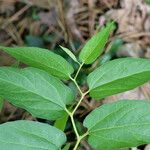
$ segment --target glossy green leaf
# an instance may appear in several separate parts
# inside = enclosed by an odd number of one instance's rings
[[[62,46],[60,46],[64,52],[66,52],[75,62],[79,63],[76,57],[69,49]]]
[[[88,77],[88,83],[91,97],[96,98],[102,98],[129,90],[133,89],[145,83],[150,80],[150,59],[130,58],[121,58],[111,61],[110,61],[104,64],[91,73]]]
[[[72,66],[62,57],[46,49],[39,48],[35,47],[16,47],[12,48],[0,46],[0,50],[1,49],[17,59],[22,62],[32,67],[36,67],[37,68],[42,69],[55,76],[62,79],[69,79],[69,77],[73,72],[74,70]]]
[[[114,28],[114,22],[113,22],[106,24],[106,27],[102,28],[103,29],[99,32],[88,41],[85,45],[81,51],[80,55],[79,56],[80,60],[84,63],[86,64],[90,64],[96,60],[98,56],[102,53],[105,46],[108,40],[110,34]]]
[[[0,125],[0,149],[3,150],[60,150],[62,145],[65,143],[66,139],[66,137],[64,133],[56,128],[49,125],[37,122],[29,121],[13,121],[15,122],[10,122]]]
[[[46,72],[39,69],[33,68],[29,68],[21,69],[6,67],[1,67],[0,70],[0,95],[16,106],[26,109],[28,111],[34,116],[41,118],[54,120],[57,119],[65,114],[65,111],[66,105],[71,103],[74,98],[72,91],[58,79],[50,75]]]
[[[143,144],[149,144],[150,142],[150,102],[137,100],[123,100],[116,102],[103,105],[92,112],[88,115],[84,121],[84,126],[88,128],[89,135],[89,139],[88,140],[89,144],[97,150],[103,149],[106,150],[117,150],[121,148],[130,147],[136,147]]]

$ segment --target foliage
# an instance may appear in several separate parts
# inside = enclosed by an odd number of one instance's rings
[[[150,0],[146,0],[147,3],[150,4]]]
[[[88,41],[79,54],[79,61],[76,57],[70,50],[61,46],[61,47],[79,66],[77,71],[74,75],[74,68],[62,57],[52,52],[45,49],[33,47],[16,47],[12,48],[0,46],[0,49],[6,52],[20,61],[30,66],[23,69],[8,67],[0,67],[0,97],[7,100],[14,105],[26,110],[36,117],[49,120],[56,120],[54,126],[31,121],[17,121],[5,123],[0,126],[0,146],[2,150],[58,150],[62,149],[67,150],[70,148],[70,144],[66,143],[66,136],[64,132],[69,116],[77,139],[73,149],[76,150],[80,144],[81,140],[89,138],[88,139],[89,144],[97,150],[102,149],[111,150],[127,147],[135,147],[142,144],[150,143],[150,103],[146,101],[130,100],[122,100],[101,106],[91,112],[85,119],[83,125],[88,129],[82,134],[80,134],[74,116],[85,96],[89,94],[91,98],[101,99],[111,95],[130,90],[147,82],[150,80],[150,59],[132,58],[121,58],[104,63],[99,67],[88,75],[87,82],[89,90],[83,92],[77,81],[78,76],[84,64],[90,64],[94,62],[102,52],[108,41],[109,36],[114,28],[114,22],[110,22],[105,27]],[[80,94],[80,99],[75,102],[75,92],[68,86],[62,80],[70,80],[74,83]]]
[[[3,100],[4,99],[0,98],[0,112],[3,106]]]

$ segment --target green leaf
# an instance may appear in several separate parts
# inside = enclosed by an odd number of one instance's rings
[[[103,29],[99,32],[88,41],[83,48],[79,56],[80,60],[84,63],[86,64],[90,64],[96,60],[98,56],[102,53],[105,46],[109,38],[110,33],[111,33],[114,28],[114,22],[113,22],[106,24],[106,27],[102,28]]]
[[[94,98],[102,98],[129,90],[133,89],[145,83],[150,80],[150,59],[130,58],[120,58],[122,59],[118,59],[111,61],[110,61],[104,64],[91,73],[88,77],[88,83],[90,91],[90,96]]]
[[[3,106],[4,101],[3,100],[0,96],[0,113]]]
[[[80,64],[77,59],[76,57],[69,49],[62,46],[60,46],[64,52],[66,52],[73,60],[79,64]]]
[[[0,125],[0,144],[1,150],[60,150],[62,145],[66,142],[66,137],[64,133],[56,128],[49,125],[37,122],[29,121],[13,121],[15,122],[10,122]]]
[[[57,119],[65,114],[66,105],[71,103],[73,101],[74,97],[74,96],[71,90],[59,80],[58,79],[39,69],[33,68],[29,68],[21,69],[6,67],[1,67],[0,70],[0,96],[6,99],[10,102],[16,106],[26,109],[28,111],[34,116],[41,118],[53,120]]]
[[[88,143],[96,149],[98,150],[102,149],[107,150],[111,150],[123,148],[128,147],[136,147],[143,144],[147,144],[150,143],[150,102],[137,100],[123,100],[113,103],[106,104],[98,108],[89,114],[84,121],[84,126],[88,128],[89,136]]]
[[[70,116],[66,113],[67,114],[63,114],[65,115],[61,118],[56,120],[54,126],[59,129],[63,131],[64,131],[69,117]]]
[[[146,0],[147,3],[150,4],[150,0]]]
[[[36,67],[37,68],[42,69],[55,76],[61,79],[69,79],[69,77],[74,71],[73,67],[62,57],[46,49],[39,48],[35,47],[16,47],[12,48],[0,46],[0,50],[1,49],[17,59],[22,62],[32,67]]]

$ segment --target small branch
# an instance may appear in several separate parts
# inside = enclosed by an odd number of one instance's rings
[[[77,138],[78,141],[80,138],[79,134],[76,127],[74,119],[72,113],[70,116],[73,127],[75,133]]]
[[[75,133],[78,141],[79,137],[80,138],[79,134],[77,130],[73,116],[73,115],[66,107],[65,110],[69,116],[70,116],[73,127]]]
[[[79,139],[77,141],[73,150],[77,150],[78,146],[79,145],[81,140],[89,134],[87,131],[86,133],[79,137]]]
[[[66,107],[65,110],[69,116],[70,116],[73,127],[74,131],[76,135],[78,141],[79,137],[80,137],[76,127],[75,122],[73,116],[73,115]]]
[[[85,92],[87,93],[82,93],[81,97],[76,106],[72,112],[72,114],[73,116],[75,112],[81,103],[85,96],[85,95],[89,93],[89,91]]]
[[[74,78],[75,81],[81,69],[84,64],[83,62],[82,64],[80,64],[79,68]]]
[[[74,78],[73,79],[70,75],[70,78],[74,83],[79,91],[81,95],[81,97],[77,104],[71,113],[67,108],[65,109],[69,116],[70,116],[73,128],[77,138],[77,141],[73,150],[77,150],[78,145],[79,145],[81,140],[88,134],[88,132],[81,136],[79,134],[77,130],[77,128],[75,124],[74,115],[76,111],[80,105],[86,94],[90,92],[88,91],[84,93],[83,93],[78,84],[76,80],[76,78],[77,78],[80,71],[84,63],[83,63],[79,65],[79,68]]]
[[[83,93],[80,88],[78,84],[75,79],[70,76],[70,79],[73,81],[81,95],[83,94]]]
[[[79,138],[76,143],[74,148],[73,149],[73,150],[77,150],[78,146],[79,145],[81,140]]]
[[[75,124],[75,121],[73,115],[74,117],[74,114],[82,101],[87,93],[90,93],[89,92],[88,90],[86,93],[82,93],[81,97],[79,101],[73,111],[71,113],[66,107],[65,109],[69,116],[70,116],[72,124],[75,134],[77,138],[77,141],[73,150],[77,150],[78,145],[79,145],[81,140],[86,136],[88,135],[88,133],[87,131],[84,135],[80,136],[77,130],[77,128]]]

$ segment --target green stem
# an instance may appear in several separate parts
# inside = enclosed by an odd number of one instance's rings
[[[79,68],[74,78],[75,81],[81,69],[84,64],[83,62],[82,64],[80,64]]]
[[[88,132],[86,132],[86,133],[79,137],[75,145],[73,150],[77,150],[78,146],[83,138],[87,136],[88,134]]]
[[[85,96],[89,91],[85,92],[87,93],[82,93],[81,97],[75,108],[74,108],[72,112],[70,112],[66,107],[65,109],[69,116],[70,116],[73,128],[77,138],[77,141],[73,150],[77,150],[78,145],[79,145],[81,140],[87,135],[88,135],[88,132],[81,136],[79,134],[77,130],[77,128],[75,124],[74,117],[73,118],[74,114],[81,103]]]
[[[73,127],[75,133],[77,138],[77,141],[80,137],[76,127],[74,119],[72,113],[70,116]]]
[[[69,116],[70,116],[73,127],[75,133],[77,138],[77,141],[73,150],[76,150],[81,140],[80,141],[80,136],[77,130],[77,128],[75,124],[74,117],[73,119],[73,114],[70,112],[69,111],[67,108],[65,109]]]
[[[72,114],[73,116],[76,110],[77,110],[85,96],[85,95],[89,93],[89,91],[85,92],[87,93],[83,93],[82,92],[81,97],[76,106],[72,112]]]
[[[81,140],[79,139],[78,139],[73,149],[73,150],[77,150],[78,146],[79,145]]]
[[[79,145],[81,140],[88,134],[88,132],[81,136],[79,134],[77,130],[77,128],[75,124],[74,115],[76,111],[80,105],[86,94],[90,92],[88,91],[84,93],[83,93],[78,84],[76,80],[77,77],[84,63],[83,63],[81,64],[80,64],[79,68],[74,78],[73,79],[70,75],[70,78],[74,83],[78,89],[81,95],[81,97],[77,104],[71,113],[66,107],[66,112],[67,112],[71,119],[72,125],[77,138],[77,141],[73,150],[77,150],[78,145]]]
[[[73,81],[81,95],[83,94],[83,93],[80,88],[78,84],[75,79],[70,76],[70,79]]]

